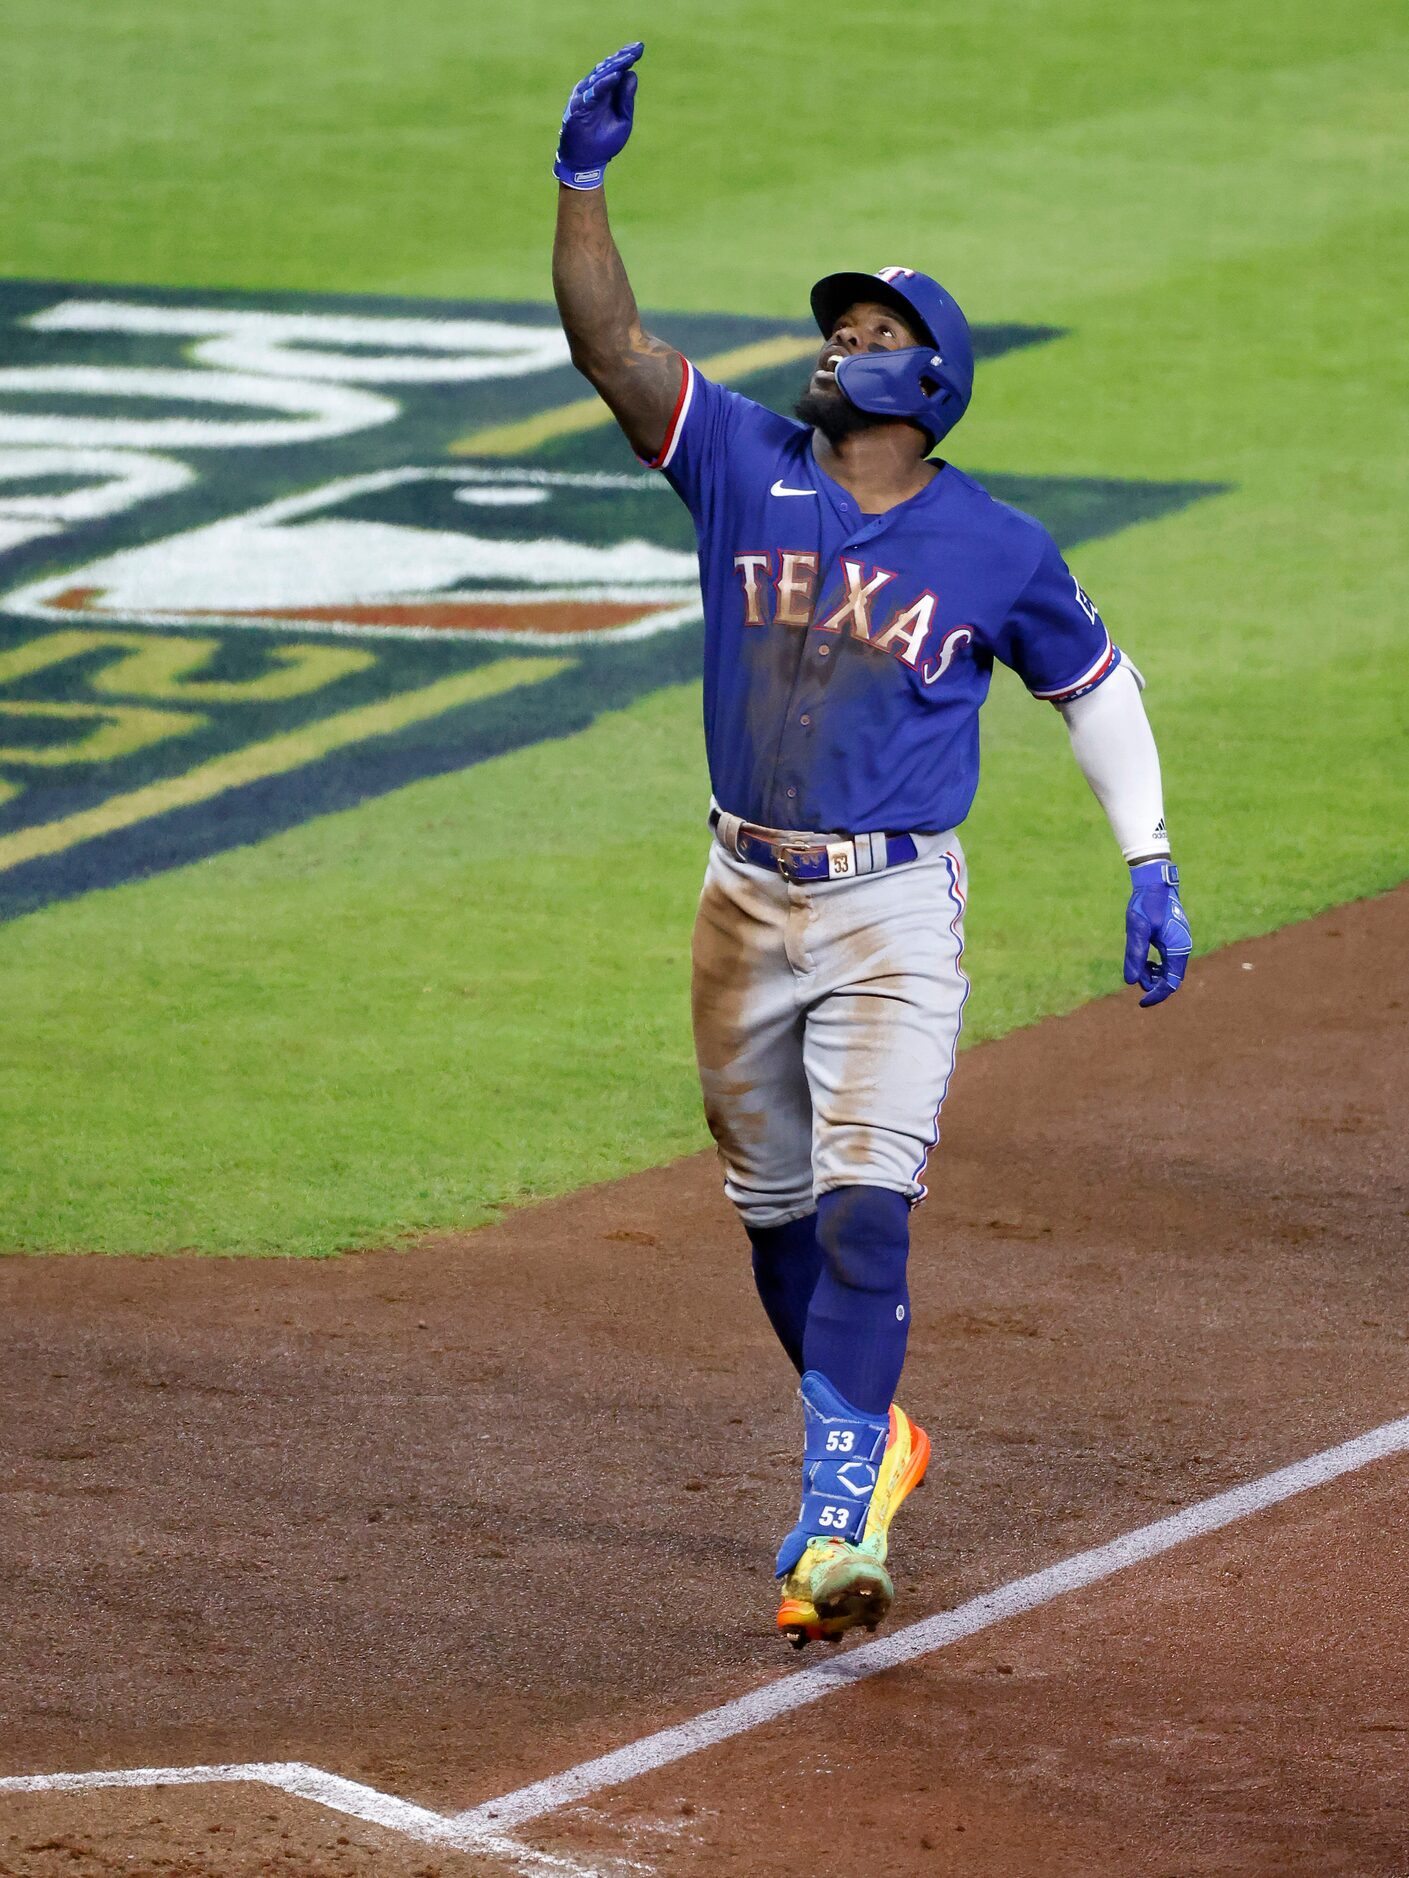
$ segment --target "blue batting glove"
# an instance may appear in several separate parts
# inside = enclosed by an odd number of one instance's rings
[[[601,62],[574,87],[563,115],[561,132],[553,171],[559,181],[574,189],[591,190],[602,186],[606,164],[621,152],[631,134],[637,78],[633,67],[644,52],[643,42],[633,42]]]
[[[1123,974],[1126,984],[1140,984],[1146,995],[1139,1000],[1142,1008],[1158,1005],[1180,988],[1192,950],[1192,938],[1187,916],[1178,894],[1179,872],[1171,861],[1150,861],[1131,867],[1132,892],[1126,909],[1126,944]]]

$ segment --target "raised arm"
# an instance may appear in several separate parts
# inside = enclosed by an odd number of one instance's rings
[[[680,354],[642,329],[635,298],[609,225],[603,185],[606,164],[624,147],[631,130],[636,80],[633,68],[643,49],[639,41],[606,59],[574,88],[565,111],[554,170],[560,184],[553,261],[554,292],[573,361],[607,403],[635,451],[649,460],[660,451],[679,397],[685,369]]]

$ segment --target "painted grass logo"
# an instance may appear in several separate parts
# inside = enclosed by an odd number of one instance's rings
[[[661,479],[641,470],[572,369],[550,308],[511,305],[195,294],[8,282],[0,295],[0,916],[179,864],[424,777],[582,728],[602,711],[699,672],[699,617],[691,522]],[[657,323],[710,372],[786,409],[812,339],[802,327],[726,316],[662,315]],[[1065,541],[1127,525],[1205,493],[1199,486],[991,479],[1000,493],[1039,510]],[[987,355],[1053,336],[1042,328],[987,328],[978,337]]]
[[[42,617],[96,617],[163,626],[253,625],[285,630],[329,630],[366,636],[471,632],[487,643],[580,644],[606,635],[640,637],[698,612],[694,555],[635,537],[610,539],[641,478],[623,474],[469,468],[403,468],[347,479],[112,556],[8,594],[9,609]],[[648,506],[656,510],[665,484],[652,479]]]

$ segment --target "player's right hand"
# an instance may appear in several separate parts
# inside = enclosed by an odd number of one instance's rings
[[[623,149],[631,133],[637,77],[633,68],[645,49],[642,42],[633,42],[599,63],[573,89],[564,112],[554,171],[559,181],[572,188],[584,190],[601,188],[606,164]]]

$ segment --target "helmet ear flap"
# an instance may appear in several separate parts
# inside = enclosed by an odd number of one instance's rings
[[[954,383],[939,352],[927,346],[851,355],[838,362],[836,373],[838,387],[848,401],[867,413],[901,418],[918,426],[936,443],[961,419],[968,405],[967,386]]]

